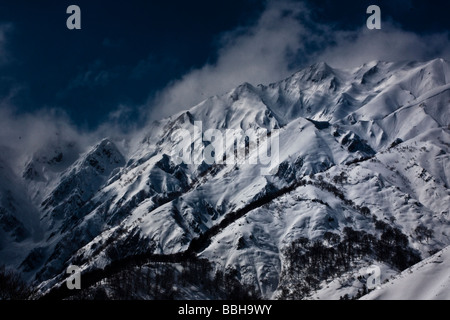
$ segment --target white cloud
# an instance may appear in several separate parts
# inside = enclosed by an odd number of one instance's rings
[[[437,57],[450,58],[449,32],[424,35],[419,35],[402,29],[393,22],[383,21],[381,30],[368,30],[364,24],[358,29],[349,31],[337,30],[331,26],[315,23],[310,20],[310,10],[304,2],[284,1],[269,1],[267,7],[255,25],[246,29],[239,28],[222,36],[216,64],[206,64],[201,68],[192,70],[179,79],[174,81],[150,100],[151,119],[159,119],[189,108],[212,95],[221,94],[247,81],[255,85],[261,83],[266,84],[280,80],[288,76],[300,68],[319,61],[324,61],[335,67],[342,68],[354,67],[373,60],[395,61],[404,60],[429,60]]]
[[[256,23],[248,28],[239,28],[222,35],[219,44],[216,63],[207,63],[201,68],[192,70],[179,79],[174,81],[149,102],[152,111],[151,120],[169,116],[181,110],[189,108],[210,96],[223,93],[245,82],[266,84],[283,79],[307,64],[323,60],[333,66],[343,68],[356,66],[372,60],[396,61],[401,60],[426,60],[438,57],[450,58],[449,32],[421,35],[403,30],[391,23],[384,22],[381,31],[368,29],[363,26],[359,29],[350,31],[335,30],[326,25],[314,24],[308,18],[310,12],[306,5],[289,1],[271,1]],[[50,110],[44,110],[30,114],[17,113],[11,105],[12,99],[20,93],[21,88],[17,85],[0,103],[0,157],[9,159],[19,171],[24,161],[41,147],[59,136],[77,142],[81,149],[97,142],[104,137],[109,137],[123,146],[122,150],[126,152],[127,140],[139,131],[137,123],[131,114],[137,107],[120,106],[109,115],[108,121],[101,125],[93,133],[77,129],[63,113]],[[79,74],[71,84],[75,87],[94,83],[100,86],[108,81],[115,73],[105,73],[101,62],[96,62],[88,71]],[[7,34],[12,27],[8,25],[0,25],[0,64],[7,62],[8,56],[6,48]],[[142,68],[152,61],[150,56],[147,60],[138,65]],[[145,117],[144,107],[139,107],[141,118]],[[124,127],[122,123],[124,119],[129,121]]]
[[[365,28],[353,31],[336,31],[331,35],[335,44],[327,47],[324,51],[317,54],[314,58],[318,61],[324,61],[335,67],[346,68],[355,67],[372,60],[392,61],[413,60],[423,61],[432,59],[437,57],[450,58],[449,32],[445,32],[426,35],[419,35],[409,31],[405,31],[391,24],[384,23],[381,30],[369,30]]]
[[[286,1],[270,1],[268,6],[255,25],[247,29],[238,29],[224,34],[220,40],[221,47],[218,52],[218,58],[215,64],[206,64],[202,68],[193,70],[171,84],[164,90],[151,102],[153,111],[152,118],[161,118],[190,107],[210,96],[223,93],[245,82],[256,84],[278,81],[292,73],[290,66],[295,58],[294,54],[302,48],[302,41],[307,35],[307,31],[297,18],[300,13],[307,11],[303,5]]]
[[[95,141],[91,135],[80,133],[70,122],[67,117],[59,111],[53,110],[43,110],[33,113],[19,114],[12,108],[3,103],[0,106],[0,148],[1,152],[0,157],[5,161],[20,174],[26,161],[36,152],[49,143],[56,143],[59,141],[69,141],[75,143],[82,149]]]

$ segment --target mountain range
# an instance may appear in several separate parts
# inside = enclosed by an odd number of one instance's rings
[[[373,61],[353,69],[335,69],[325,63],[314,64],[277,83],[256,86],[246,83],[222,95],[210,97],[199,104],[162,120],[153,122],[126,141],[127,148],[108,137],[87,148],[81,148],[68,138],[59,137],[30,156],[18,173],[9,166],[4,154],[0,155],[0,263],[20,271],[33,288],[33,298],[76,297],[77,293],[64,290],[68,265],[78,265],[82,271],[84,297],[114,296],[119,290],[112,280],[119,281],[124,271],[147,269],[154,284],[157,275],[169,298],[210,299],[222,298],[225,291],[237,288],[266,299],[328,299],[374,297],[377,290],[368,294],[367,277],[360,271],[374,264],[380,267],[382,283],[450,245],[450,66],[448,61],[436,59],[428,62],[391,62]],[[214,159],[223,159],[235,155],[234,162],[179,161],[175,149],[196,156],[214,144],[206,130],[243,132],[256,138],[256,146],[276,140],[276,162],[245,161],[261,158],[264,148],[252,148],[248,138],[239,150],[239,138],[233,150],[214,147]],[[224,292],[213,292],[204,282],[195,280],[190,269],[200,268],[214,280],[224,280]],[[146,290],[140,283],[139,291],[126,292],[129,298],[154,299],[162,289]],[[202,133],[195,132],[197,123],[202,124]],[[191,139],[178,139],[181,131]]]

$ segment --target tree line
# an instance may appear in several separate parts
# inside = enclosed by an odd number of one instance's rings
[[[409,247],[408,237],[402,233],[400,229],[392,227],[381,221],[376,221],[376,227],[381,233],[380,238],[376,235],[349,227],[343,228],[343,236],[329,231],[325,233],[322,239],[312,241],[306,238],[302,237],[292,242],[283,252],[284,266],[280,281],[280,299],[303,299],[319,288],[322,281],[338,277],[353,268],[356,263],[365,259],[375,259],[388,264],[399,270],[405,269],[421,260],[420,254],[415,250]]]

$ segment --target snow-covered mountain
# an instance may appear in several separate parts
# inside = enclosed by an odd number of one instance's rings
[[[80,266],[85,274],[92,274],[124,259],[138,256],[180,263],[189,255],[208,260],[215,271],[234,270],[232,274],[242,284],[252,285],[265,298],[311,298],[353,270],[379,263],[388,274],[396,273],[450,244],[449,232],[450,182],[450,67],[448,61],[438,59],[427,62],[393,63],[374,61],[352,70],[337,70],[324,63],[315,64],[278,83],[254,86],[246,83],[223,95],[211,97],[190,109],[153,124],[131,139],[129,153],[123,154],[112,140],[105,139],[84,153],[70,144],[47,147],[33,157],[24,168],[22,177],[16,177],[7,167],[1,167],[1,230],[0,255],[2,262],[21,270],[38,289],[38,296],[60,286],[66,279],[66,269],[71,263]],[[296,257],[315,262],[318,247],[322,257],[312,280],[291,260]],[[213,135],[242,132],[256,140],[234,136],[236,143],[219,145]],[[335,289],[337,298],[342,291],[354,296],[358,287],[342,286]],[[213,164],[200,156],[215,146]],[[340,265],[330,267],[327,261],[334,261],[342,254]],[[268,145],[272,145],[270,162],[265,153]],[[187,290],[184,297],[196,297]],[[9,247],[20,253],[13,256]]]
[[[430,257],[411,267],[389,280],[379,288],[361,298],[363,300],[450,300],[450,248],[447,247]]]

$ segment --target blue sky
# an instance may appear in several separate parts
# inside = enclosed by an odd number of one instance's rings
[[[173,79],[215,58],[215,38],[222,32],[251,22],[257,15],[262,6],[256,1],[225,1],[221,3],[214,1],[114,1],[48,1],[1,0],[0,5],[0,24],[2,32],[2,55],[0,69],[0,95],[6,97],[15,94],[11,102],[22,111],[32,111],[38,108],[61,108],[78,124],[85,124],[91,127],[106,119],[107,114],[120,104],[134,105],[143,104],[151,94],[161,89]],[[66,25],[66,9],[71,4],[77,4],[81,9],[82,30],[67,30]]]
[[[314,62],[325,61],[335,67],[351,67],[372,60],[426,60],[438,57],[449,58],[450,5],[448,1],[400,0],[376,1],[296,0],[158,1],[131,0],[125,1],[75,0],[0,0],[0,128],[0,142],[4,142],[14,135],[29,136],[36,135],[29,123],[38,122],[51,131],[69,125],[74,131],[91,132],[111,126],[111,130],[136,128],[151,120],[161,118],[190,107],[211,95],[223,93],[246,81],[254,84],[275,82]],[[372,4],[380,5],[382,15],[382,30],[366,30],[366,8]],[[66,8],[74,3],[81,8],[82,30],[67,30],[66,25]]]

